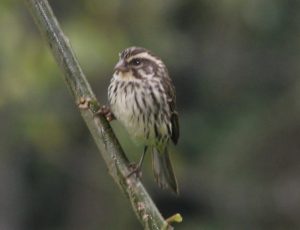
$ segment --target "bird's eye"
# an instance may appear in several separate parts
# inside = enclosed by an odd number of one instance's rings
[[[137,66],[141,64],[141,59],[133,59],[131,62],[131,64]]]

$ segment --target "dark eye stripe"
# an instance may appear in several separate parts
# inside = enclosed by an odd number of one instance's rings
[[[128,63],[133,64],[135,63],[133,62],[139,62],[138,66],[141,62],[142,63],[148,65],[156,65],[158,64],[153,61],[146,58],[140,58],[136,57],[138,58],[134,58]]]
[[[142,60],[143,59],[135,58],[131,60],[130,63],[131,64],[137,66],[141,64]]]

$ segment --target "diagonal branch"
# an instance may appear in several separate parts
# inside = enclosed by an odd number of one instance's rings
[[[96,103],[91,104],[91,110],[80,110],[82,116],[87,125],[108,168],[110,174],[121,190],[128,198],[137,217],[145,229],[173,229],[163,218],[157,208],[139,179],[135,177],[126,178],[130,171],[128,167],[128,161],[119,143],[106,119],[102,116],[94,118],[92,111],[96,111],[99,107],[98,103],[92,90],[84,75],[74,54],[71,48],[69,41],[63,33],[53,13],[51,8],[46,0],[26,0],[27,5],[41,33],[46,40],[57,62],[64,74],[64,79],[76,102],[83,98],[89,98]]]

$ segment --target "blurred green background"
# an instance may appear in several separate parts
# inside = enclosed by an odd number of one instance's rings
[[[76,0],[70,1],[49,1],[64,31],[69,38],[83,69],[100,101],[107,104],[106,93],[113,67],[117,61],[119,52],[126,47],[134,45],[146,47],[161,57],[167,65],[176,86],[181,128],[181,137],[178,146],[172,148],[172,156],[180,186],[181,195],[175,198],[170,192],[159,190],[153,179],[149,155],[143,169],[143,181],[165,217],[180,211],[185,220],[175,228],[184,230],[203,229],[213,230],[226,229],[287,230],[300,229],[300,116],[300,2],[296,0],[175,0],[153,1],[121,0]],[[1,0],[0,7],[0,203],[0,229],[7,230],[141,229],[126,199],[108,175],[106,167],[62,79],[62,74],[36,28],[23,1]],[[136,161],[143,150],[134,145],[118,122],[112,122],[113,126],[130,159]]]

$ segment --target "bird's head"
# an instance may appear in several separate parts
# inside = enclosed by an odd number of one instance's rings
[[[127,79],[143,79],[152,78],[161,75],[159,74],[167,69],[164,64],[160,58],[156,56],[148,50],[144,48],[138,47],[131,47],[122,51],[119,55],[119,60],[114,69],[114,75],[121,78],[122,80]]]

